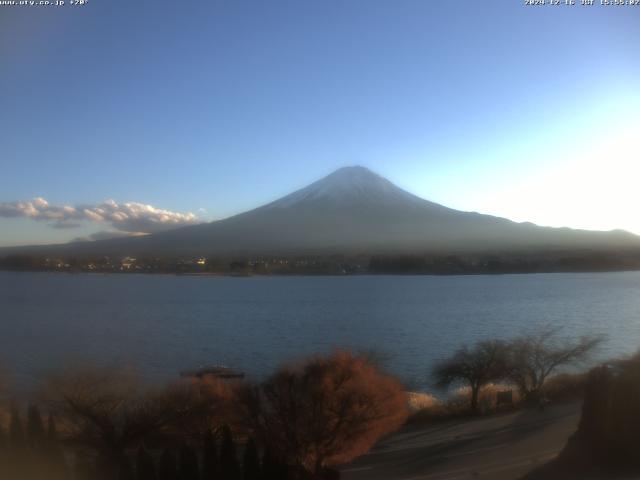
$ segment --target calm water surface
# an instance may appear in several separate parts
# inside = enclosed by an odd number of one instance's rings
[[[16,385],[28,385],[68,362],[126,363],[134,365],[148,377],[161,380],[175,377],[180,370],[204,364],[228,364],[258,377],[272,370],[279,362],[311,353],[327,351],[336,346],[379,350],[388,354],[388,368],[418,388],[427,388],[429,365],[465,342],[519,334],[541,324],[553,323],[563,327],[563,335],[574,336],[590,333],[607,333],[609,340],[598,356],[635,352],[640,346],[640,272],[622,273],[513,275],[497,276],[442,276],[277,277],[247,278],[176,276],[28,273],[0,272],[0,361]]]

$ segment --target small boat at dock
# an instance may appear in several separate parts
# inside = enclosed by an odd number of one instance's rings
[[[209,377],[224,379],[242,379],[246,376],[244,372],[222,365],[215,365],[211,366],[205,366],[192,370],[181,371],[180,376],[184,378],[196,378],[201,379]]]

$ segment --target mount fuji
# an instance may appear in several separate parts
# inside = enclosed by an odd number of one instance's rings
[[[308,186],[266,205],[222,220],[190,226],[142,237],[133,237],[32,248],[31,250],[80,254],[123,255],[246,255],[331,254],[426,253],[500,251],[542,251],[580,249],[606,250],[640,246],[640,237],[621,231],[601,232],[536,226],[530,223],[518,223],[502,218],[476,213],[458,211],[420,198],[396,186],[386,179],[363,167],[356,166],[342,168]]]

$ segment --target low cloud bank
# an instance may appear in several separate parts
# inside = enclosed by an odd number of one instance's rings
[[[199,223],[198,217],[190,212],[184,213],[171,211],[157,208],[151,205],[134,202],[130,202],[119,204],[113,200],[109,200],[97,205],[60,206],[51,204],[43,198],[40,197],[27,201],[0,203],[0,218],[27,218],[39,221],[50,222],[50,227],[62,229],[70,229],[79,227],[85,222],[108,224],[116,230],[105,232],[100,232],[102,239],[105,233],[115,237],[118,233],[132,235],[147,234],[170,230],[183,226]]]

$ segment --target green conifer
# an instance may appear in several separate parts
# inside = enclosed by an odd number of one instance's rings
[[[246,445],[243,457],[243,480],[260,480],[261,476],[259,456],[256,444],[254,440],[250,439]]]
[[[220,454],[220,466],[221,476],[223,480],[240,480],[241,476],[236,451],[236,447],[229,427],[225,425],[222,430],[222,436]]]
[[[136,460],[136,464],[137,480],[157,480],[156,470],[153,458],[145,448],[140,447],[137,454]]]
[[[176,463],[176,460],[173,454],[167,449],[165,449],[162,454],[160,458],[158,473],[158,480],[180,480]]]
[[[215,480],[220,478],[219,465],[219,461],[216,443],[213,433],[209,430],[204,436],[202,455],[203,463],[202,480]]]
[[[9,442],[10,446],[12,450],[17,451],[24,450],[25,446],[25,437],[19,410],[16,405],[12,405],[10,413]]]
[[[27,429],[26,427],[28,443],[32,450],[41,452],[44,450],[46,443],[46,437],[44,425],[39,408],[35,405],[29,405],[27,411]]]
[[[179,471],[181,480],[200,480],[199,464],[197,455],[194,449],[185,443],[180,450],[179,461]]]

